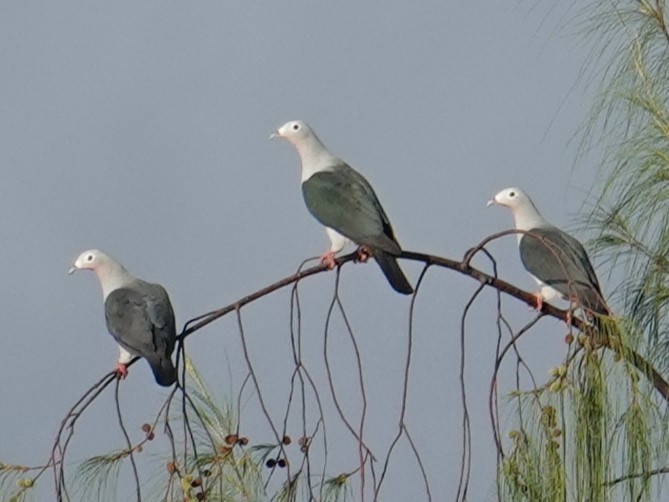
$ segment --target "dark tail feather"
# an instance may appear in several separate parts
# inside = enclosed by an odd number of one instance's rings
[[[150,365],[157,383],[162,386],[168,387],[174,384],[177,379],[177,371],[169,357],[158,358],[152,359],[147,359]]]
[[[611,339],[619,339],[621,334],[615,319],[609,315],[602,313],[598,314],[593,314],[591,319],[593,330],[591,334],[593,341],[597,344],[601,344],[612,347],[616,347],[612,343]]]
[[[373,255],[393,289],[402,294],[413,294],[413,289],[397,262],[396,257],[382,251],[375,250]]]
[[[583,294],[583,306],[589,321],[591,321],[595,329],[595,336],[601,339],[600,343],[607,343],[611,336],[619,337],[619,330],[612,316],[612,312],[604,300],[601,294],[598,290],[591,290]]]
[[[585,309],[593,314],[595,319],[599,317],[607,317],[612,315],[612,312],[604,300],[601,293],[595,289],[582,292],[579,296],[581,299],[582,305]]]

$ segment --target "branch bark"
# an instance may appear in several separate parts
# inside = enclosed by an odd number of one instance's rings
[[[523,290],[497,277],[495,267],[492,275],[472,266],[471,261],[478,252],[484,253],[492,258],[484,247],[490,241],[516,231],[505,231],[488,237],[465,254],[464,258],[460,261],[429,254],[409,251],[402,252],[399,258],[420,262],[425,264],[421,278],[429,268],[433,266],[449,269],[476,280],[479,284],[479,289],[490,287],[532,307],[536,306],[534,294]],[[613,351],[618,354],[641,373],[653,386],[666,402],[669,402],[669,384],[651,363],[633,349],[624,345],[614,330],[610,333],[597,333],[597,328],[572,314],[567,310],[560,309],[543,301],[538,319],[542,316],[548,316],[570,324],[580,331],[593,336],[593,344]],[[88,407],[116,378],[115,372],[110,372],[92,386],[70,410],[62,421],[47,464],[38,468],[38,472],[32,481],[33,483],[51,467],[54,471],[54,477],[58,499],[67,498],[63,468],[65,452],[74,432],[74,425]],[[230,305],[209,312],[188,321],[178,337],[179,347],[177,362],[184,349],[183,345],[185,338],[231,312],[239,312],[242,307],[258,299],[306,278],[330,270],[324,265],[320,264],[297,272],[241,298]],[[340,267],[356,259],[356,253],[352,253],[336,259],[336,266]],[[139,358],[134,358],[127,366],[134,364]],[[659,470],[649,474],[664,473]]]
[[[520,289],[512,284],[471,266],[472,256],[483,247],[479,245],[466,253],[464,259],[460,261],[420,252],[402,251],[400,258],[424,263],[428,266],[436,266],[449,269],[474,279],[484,285],[493,288],[522,302],[531,307],[535,307],[536,301],[533,293]],[[220,318],[264,296],[311,276],[328,271],[327,266],[320,264],[291,275],[244,297],[229,305],[202,315],[188,321],[178,338],[180,341]],[[598,341],[606,348],[618,353],[649,380],[665,401],[669,402],[669,384],[650,362],[630,347],[623,346],[620,340],[613,341],[605,335]],[[591,330],[596,329],[566,310],[558,308],[544,301],[539,313],[570,324],[581,331],[587,327]],[[340,267],[347,263],[355,260],[356,254],[352,253],[336,259],[336,266]],[[509,232],[504,232],[484,240],[484,243]]]

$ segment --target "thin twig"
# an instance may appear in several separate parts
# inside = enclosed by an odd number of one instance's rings
[[[183,342],[190,335],[231,312],[236,312],[239,330],[249,370],[249,374],[255,385],[261,405],[282,450],[281,440],[264,404],[248,354],[241,319],[241,307],[287,286],[296,284],[303,279],[329,270],[325,265],[318,265],[297,272],[244,297],[229,305],[194,318],[187,322],[178,338],[177,363],[184,353]],[[492,240],[517,231],[507,231],[490,236],[473,248],[460,261],[429,254],[406,251],[401,253],[400,258],[424,263],[425,267],[417,285],[416,290],[427,269],[432,266],[446,268],[472,278],[480,283],[478,292],[488,287],[531,306],[535,305],[535,296],[497,277],[496,268],[493,275],[473,267],[470,262],[478,252],[488,253],[483,247]],[[70,409],[61,422],[49,459],[41,468],[33,480],[37,480],[48,468],[53,468],[57,500],[69,500],[65,478],[65,456],[74,433],[75,424],[85,411],[114,380],[116,376],[113,372],[105,375],[89,389]],[[648,360],[631,348],[623,346],[619,339],[612,340],[608,337],[603,337],[602,346],[619,354],[649,380],[665,401],[669,402],[669,384]],[[358,440],[358,445],[366,452],[359,467],[364,470],[364,464],[368,462],[374,481],[376,498],[382,483],[393,447],[405,431],[403,422],[408,386],[408,371],[411,354],[411,336],[410,332],[404,383],[402,407],[398,436],[389,449],[382,475],[378,483],[375,478],[373,456],[363,441],[362,433],[364,414],[357,432],[343,416],[341,408],[337,407],[343,421]],[[302,365],[298,318],[298,332],[293,344],[296,374],[301,381],[303,433],[306,433],[305,395],[303,375],[307,378],[319,404],[320,418],[315,427],[316,432],[321,424],[325,425],[322,409],[315,384]],[[575,328],[591,333],[596,329],[568,311],[543,302],[539,315],[564,321]],[[324,330],[327,336],[329,319],[336,304],[343,311],[336,289]],[[498,354],[498,365],[508,348],[516,350],[519,364],[525,365],[513,342]],[[195,448],[195,439],[189,424],[184,424],[184,435],[190,438],[190,446]],[[356,255],[352,253],[336,260],[338,267],[354,260]],[[186,402],[190,400],[183,389],[182,410],[184,414],[184,422],[188,422]],[[168,422],[169,409],[167,409],[165,430],[173,443],[174,437]],[[182,367],[182,379],[181,388],[185,389],[185,363]],[[188,446],[185,440],[184,461],[187,456]],[[292,483],[292,476],[287,473],[287,483]],[[209,434],[207,426],[199,416],[205,430]],[[415,293],[412,302],[412,309],[416,298]],[[128,365],[136,363],[136,357]],[[176,451],[172,458],[176,463]],[[466,483],[462,495],[466,495]],[[190,403],[191,410],[196,408]],[[326,442],[326,433],[322,438]]]
[[[121,379],[117,379],[115,387],[115,402],[118,421],[120,428],[126,441],[127,446],[136,488],[136,494],[137,502],[141,502],[141,492],[139,475],[134,455],[132,443],[126,428],[123,422],[122,414],[119,397],[119,390]]]
[[[388,469],[392,453],[405,431],[404,422],[408,395],[409,377],[412,357],[413,337],[413,313],[415,304],[420,287],[426,274],[430,267],[428,262],[423,268],[415,287],[411,302],[406,356],[404,370],[403,387],[400,414],[398,422],[398,431],[391,444],[386,455],[382,471],[379,480],[375,488],[374,501],[379,500],[380,491]]]

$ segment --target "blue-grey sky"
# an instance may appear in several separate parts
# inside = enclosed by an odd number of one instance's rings
[[[194,316],[223,305],[293,272],[304,258],[323,252],[328,243],[323,231],[307,212],[300,193],[298,156],[286,142],[268,140],[269,133],[288,119],[308,120],[330,150],[363,172],[374,186],[405,249],[456,257],[487,235],[512,226],[509,212],[484,205],[493,193],[509,185],[522,185],[551,222],[571,229],[595,174],[595,161],[574,166],[576,143],[570,141],[583,121],[592,98],[579,76],[588,46],[562,27],[571,12],[525,2],[359,2],[87,1],[0,2],[0,227],[4,236],[0,254],[2,412],[0,416],[0,460],[34,465],[45,461],[61,418],[86,387],[112,367],[118,352],[105,327],[99,286],[93,274],[66,275],[77,253],[92,246],[105,249],[140,277],[162,283],[170,292],[180,324]],[[433,270],[418,299],[407,420],[426,467],[432,491],[440,501],[454,498],[459,470],[461,409],[458,382],[460,314],[476,284],[449,271]],[[393,292],[374,264],[344,267],[341,291],[362,355],[369,405],[366,434],[373,451],[383,458],[397,427],[406,346],[409,299]],[[493,497],[494,452],[486,402],[496,336],[493,293],[488,291],[475,307],[467,331],[467,386],[474,439],[472,500]],[[274,417],[282,419],[292,368],[289,338],[289,293],[286,289],[243,310],[251,357]],[[338,422],[324,377],[323,326],[335,279],[332,272],[303,283],[305,362],[319,382],[330,428],[330,475],[356,468],[356,445]],[[235,320],[229,317],[191,337],[188,351],[214,393],[235,397],[245,372]],[[114,415],[110,392],[79,423],[71,459],[78,460],[124,445]],[[140,437],[139,425],[154,415],[166,393],[154,383],[147,365],[140,362],[123,384],[123,401],[135,440]],[[333,328],[330,350],[337,388],[351,417],[359,413],[353,358],[340,319]],[[544,319],[523,348],[541,376],[562,357],[564,327]],[[407,500],[422,490],[421,479],[404,442],[392,461],[383,500]],[[527,289],[534,286],[520,266],[513,236],[493,245],[503,277]],[[272,439],[251,395],[241,428],[256,443]],[[533,316],[526,307],[506,299],[508,317],[517,328]],[[421,266],[401,263],[413,282]],[[289,432],[299,434],[298,421]]]

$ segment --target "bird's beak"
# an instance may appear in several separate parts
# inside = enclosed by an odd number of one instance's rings
[[[270,140],[273,139],[281,137],[281,135],[279,131],[277,130],[273,132],[272,132],[269,137]]]
[[[487,202],[486,206],[489,207],[492,205],[496,204],[496,202],[494,198],[493,198],[488,201]]]
[[[68,273],[68,275],[70,275],[77,271],[79,269],[74,265],[73,265],[69,268]]]

